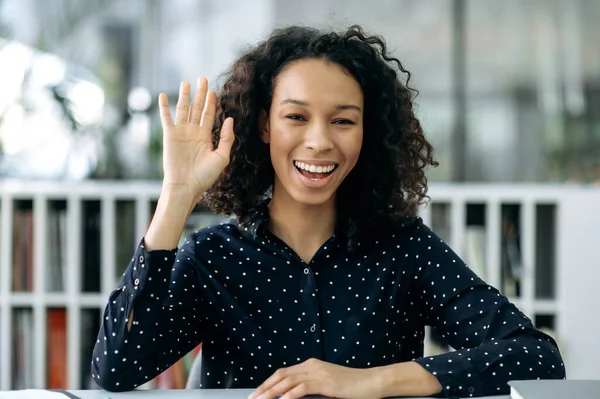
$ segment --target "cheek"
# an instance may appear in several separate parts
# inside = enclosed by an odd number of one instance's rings
[[[283,132],[277,131],[276,134],[271,134],[271,138],[269,148],[271,158],[271,162],[273,166],[276,171],[282,172],[286,165],[292,148],[290,144],[290,140],[285,138],[285,134],[280,134]]]
[[[284,158],[288,158],[290,155],[301,143],[298,138],[301,134],[284,126],[279,126],[272,124],[272,128],[270,136],[270,151],[272,159],[280,160]]]
[[[271,127],[270,142],[272,148],[271,152],[279,154],[284,150],[290,147],[294,143],[292,143],[294,135],[290,131],[280,124],[271,123]]]
[[[360,134],[356,134],[351,140],[347,141],[344,150],[347,160],[354,165],[355,165],[359,157],[361,151],[363,139],[362,131]]]

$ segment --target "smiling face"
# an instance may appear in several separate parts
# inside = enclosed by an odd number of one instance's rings
[[[273,197],[286,197],[299,203],[310,205],[317,205],[333,201],[338,187],[356,164],[360,153],[363,137],[363,93],[357,81],[339,65],[319,59],[309,59],[294,62],[286,66],[275,80],[273,97],[268,120],[264,121],[262,138],[265,143],[269,143],[271,159],[275,173]]]

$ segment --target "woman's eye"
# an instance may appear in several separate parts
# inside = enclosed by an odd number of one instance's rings
[[[334,121],[335,124],[352,125],[356,124],[353,121],[345,119],[341,119],[339,120]]]
[[[305,119],[302,115],[294,114],[290,115],[288,115],[287,118],[297,121],[304,121]]]

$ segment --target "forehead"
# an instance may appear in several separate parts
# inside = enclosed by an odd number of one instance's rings
[[[351,74],[338,64],[320,59],[308,59],[293,62],[287,65],[280,73],[275,80],[273,103],[289,98],[304,101],[310,104],[317,103],[321,105],[328,103],[346,103],[350,101],[362,107],[363,95],[361,87]]]

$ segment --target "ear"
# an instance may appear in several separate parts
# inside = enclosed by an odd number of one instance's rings
[[[270,130],[269,119],[267,114],[265,110],[264,109],[260,111],[259,120],[259,127],[261,139],[265,144],[269,144],[270,142]]]

